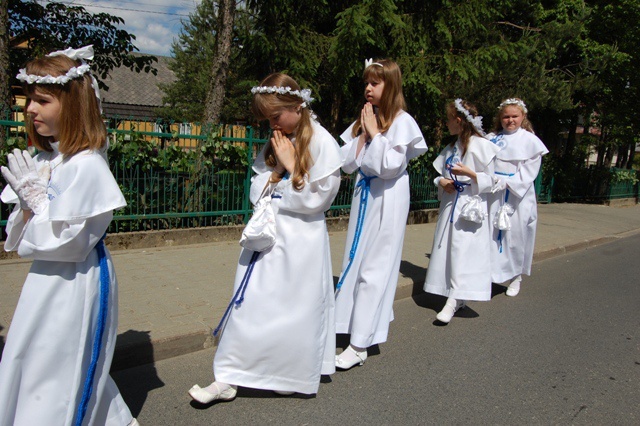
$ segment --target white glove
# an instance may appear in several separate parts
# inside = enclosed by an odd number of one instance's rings
[[[7,182],[17,195],[20,201],[21,208],[31,210],[36,214],[42,213],[45,209],[49,202],[47,191],[50,175],[50,169],[47,164],[38,172],[35,163],[30,154],[26,150],[21,152],[19,149],[14,149],[13,153],[8,154],[8,168],[3,166],[1,172]]]
[[[494,178],[493,185],[491,189],[491,193],[494,193],[499,192],[507,188],[507,185],[505,180],[498,178]]]

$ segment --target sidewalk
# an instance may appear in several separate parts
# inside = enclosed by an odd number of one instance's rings
[[[119,335],[113,369],[120,369],[155,361],[195,351],[215,345],[210,333],[221,317],[230,299],[237,261],[240,249],[237,240],[161,248],[126,250],[111,250],[119,282]],[[568,252],[587,248],[640,232],[640,205],[622,208],[580,204],[540,204],[538,229],[534,262]],[[431,249],[435,223],[407,225],[396,299],[405,298],[421,292],[428,262],[426,255]],[[0,260],[0,347],[4,343],[21,287],[28,272],[30,261],[18,259]],[[347,232],[330,232],[334,277],[339,275]]]

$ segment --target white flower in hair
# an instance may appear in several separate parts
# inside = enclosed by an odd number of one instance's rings
[[[482,127],[482,116],[474,116],[464,107],[462,103],[462,99],[458,98],[454,102],[456,109],[465,116],[466,120],[471,123],[478,132],[484,137],[485,133]]]
[[[381,63],[377,62],[373,62],[373,59],[371,58],[368,59],[364,59],[366,60],[364,61],[365,67],[363,68],[367,69],[370,66],[374,65],[382,67],[384,66]]]
[[[522,109],[525,114],[529,112],[528,111],[526,105],[522,100],[515,98],[509,98],[504,101],[499,105],[498,109],[501,109],[506,106],[511,105],[516,105],[518,106]]]

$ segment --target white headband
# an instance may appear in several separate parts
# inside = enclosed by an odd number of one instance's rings
[[[364,62],[365,66],[365,70],[370,66],[374,65],[382,67],[384,66],[381,63],[377,62],[373,62],[373,59],[371,58],[367,59],[366,58]]]
[[[506,106],[511,105],[516,105],[520,107],[526,115],[527,111],[528,112],[527,108],[525,104],[522,100],[515,98],[509,98],[504,101],[499,105],[498,109],[501,109]]]
[[[315,99],[311,97],[311,89],[292,90],[289,86],[285,87],[279,86],[256,86],[251,89],[251,94],[274,94],[287,95],[285,94],[296,96],[303,100],[302,107],[307,107]]]
[[[25,68],[20,69],[16,77],[19,80],[28,84],[58,84],[63,85],[76,78],[83,76],[85,73],[90,72],[90,67],[84,60],[92,60],[94,56],[93,46],[89,45],[78,49],[69,48],[49,53],[45,56],[52,57],[64,55],[73,60],[81,60],[81,65],[77,67],[73,67],[68,70],[66,74],[54,77],[48,74],[44,76],[31,74],[27,74]],[[97,80],[91,73],[92,84],[99,106],[101,114],[102,109],[100,93]]]
[[[482,127],[482,116],[472,116],[468,110],[462,105],[462,99],[459,98],[455,100],[454,104],[457,110],[465,116],[467,121],[470,122],[479,133],[484,136],[485,133]]]

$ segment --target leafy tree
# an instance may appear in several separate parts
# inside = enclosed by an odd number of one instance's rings
[[[617,167],[632,168],[636,142],[640,136],[640,109],[636,100],[639,96],[640,78],[637,71],[640,66],[640,59],[637,52],[640,30],[637,25],[640,14],[640,2],[636,0],[624,0],[616,2],[595,1],[589,1],[594,11],[588,23],[589,33],[592,38],[613,52],[607,66],[595,75],[591,96],[584,101],[587,106],[594,113],[592,117],[594,123],[600,130],[597,145],[598,156],[597,165],[610,166],[613,155],[617,154]]]
[[[203,108],[210,80],[209,73],[212,67],[215,45],[217,23],[214,2],[210,0],[204,0],[196,8],[194,12],[190,14],[188,19],[182,21],[183,27],[176,41],[175,39],[172,46],[173,59],[169,64],[169,68],[176,74],[176,82],[160,86],[166,95],[163,100],[166,105],[158,110],[158,115],[171,120],[182,121],[201,122],[203,115]]]
[[[10,75],[15,76],[24,63],[33,58],[53,51],[70,47],[78,47],[93,44],[95,55],[92,68],[102,88],[109,89],[103,82],[112,69],[121,66],[127,67],[137,72],[157,72],[152,64],[157,60],[154,56],[148,55],[133,56],[132,52],[138,50],[133,44],[136,36],[116,27],[125,21],[121,18],[104,13],[91,14],[81,6],[52,2],[42,5],[33,0],[8,0],[8,8],[10,27],[9,32],[12,39],[26,42],[26,49],[12,47],[10,51]]]
[[[10,108],[11,102],[9,86],[10,82],[8,71],[10,63],[9,60],[9,43],[10,39],[9,34],[8,7],[8,0],[0,0],[0,119],[8,118],[8,112]],[[3,130],[0,134],[0,152],[2,152],[6,142],[6,134]]]

